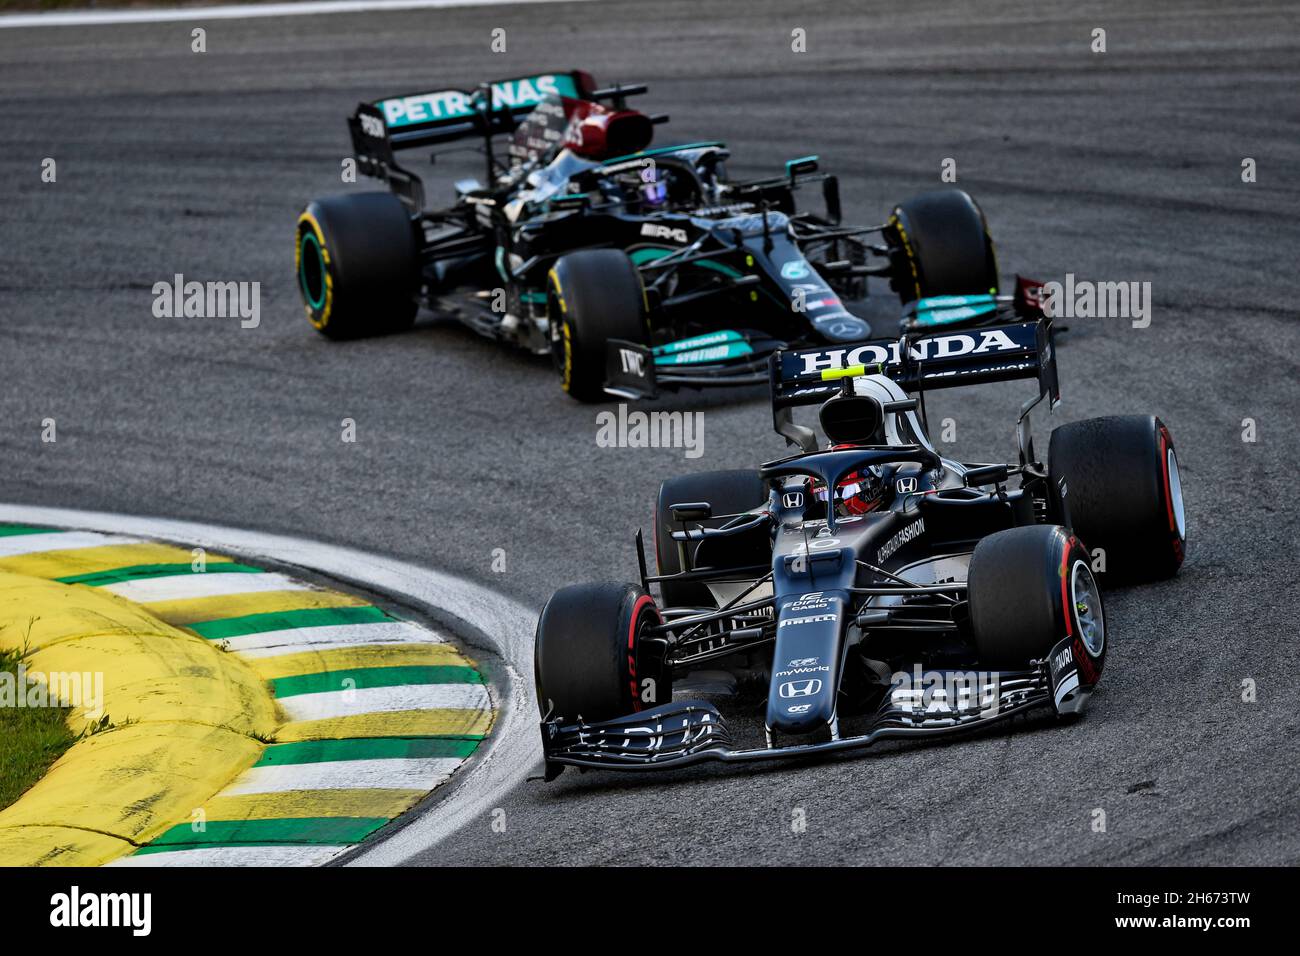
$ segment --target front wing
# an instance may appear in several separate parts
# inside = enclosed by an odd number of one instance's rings
[[[605,391],[612,396],[630,399],[653,399],[663,389],[756,385],[769,383],[768,357],[786,344],[759,332],[751,331],[721,330],[652,347],[625,340],[612,339],[607,342]]]
[[[674,702],[602,722],[543,720],[541,730],[547,781],[557,777],[565,765],[618,770],[649,770],[679,767],[706,761],[741,762],[783,759],[865,748],[883,739],[938,736],[969,731],[997,723],[1024,712],[1053,706],[1052,678],[1042,667],[1028,672],[996,672],[996,699],[942,701],[924,692],[894,690],[888,694],[863,734],[811,743],[738,749],[720,713],[708,702],[697,700]]]

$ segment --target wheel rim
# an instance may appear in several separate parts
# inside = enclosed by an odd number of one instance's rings
[[[1175,453],[1172,447],[1167,450],[1168,489],[1176,528],[1180,540],[1185,540],[1185,512],[1179,472]]]
[[[648,675],[640,672],[637,667],[637,657],[642,639],[650,629],[662,621],[658,610],[649,596],[643,596],[634,607],[634,616],[630,630],[628,646],[630,684],[633,712],[639,712],[646,706],[655,706],[664,702],[660,698],[661,691],[656,675],[654,688],[655,698],[653,704],[644,705],[641,698],[641,683]]]
[[[1075,561],[1071,574],[1071,596],[1074,619],[1078,633],[1092,656],[1097,658],[1105,647],[1105,628],[1103,611],[1098,589],[1094,578],[1087,564],[1083,560]]]
[[[319,243],[314,233],[310,231],[304,231],[301,239],[300,276],[300,283],[304,297],[311,308],[318,311],[323,308],[325,301],[325,264]]]
[[[558,309],[548,309],[548,336],[550,344],[552,361],[556,370],[562,373],[564,364],[563,351],[562,319],[557,318]]]

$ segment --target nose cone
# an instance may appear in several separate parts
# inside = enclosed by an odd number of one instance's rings
[[[767,715],[767,725],[769,729],[790,735],[797,735],[811,733],[828,725],[834,715],[834,691],[824,672],[820,677],[797,678],[773,683],[772,687],[778,696],[769,699]]]
[[[843,592],[828,591],[793,595],[779,604],[777,635],[769,694],[766,722],[768,729],[791,735],[806,734],[827,726],[834,716],[838,684],[839,649],[845,603]]]
[[[813,322],[818,332],[832,343],[844,343],[861,341],[871,337],[871,328],[866,321],[846,313],[842,313],[836,316],[830,316],[825,319],[818,319],[814,317]]]

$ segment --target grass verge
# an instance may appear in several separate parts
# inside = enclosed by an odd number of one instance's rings
[[[72,745],[76,738],[67,725],[68,708],[55,706],[35,707],[16,707],[17,694],[26,692],[27,687],[18,687],[18,669],[23,657],[18,651],[0,649],[0,809],[9,806],[41,778],[52,764]]]

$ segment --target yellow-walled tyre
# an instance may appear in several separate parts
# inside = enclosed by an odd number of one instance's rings
[[[605,401],[606,343],[612,338],[644,344],[648,341],[645,295],[639,273],[626,254],[619,249],[594,249],[570,253],[558,259],[548,275],[547,302],[549,330],[554,361],[564,389],[571,397],[583,402]]]
[[[409,329],[417,313],[420,275],[418,227],[401,201],[392,193],[376,192],[335,196],[312,201],[299,217],[296,234],[295,261],[299,288],[310,324],[331,339],[348,339]]]
[[[983,212],[973,198],[962,190],[948,189],[924,193],[899,204],[894,209],[884,234],[889,244],[895,273],[891,281],[903,304],[919,298],[950,295],[998,294],[999,282],[995,251]]]

